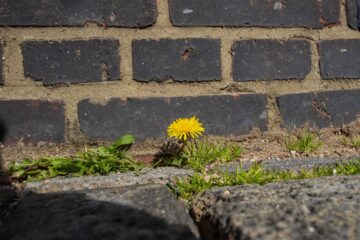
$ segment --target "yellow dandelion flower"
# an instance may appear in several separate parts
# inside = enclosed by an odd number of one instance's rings
[[[190,138],[194,139],[197,138],[202,135],[205,130],[203,126],[195,116],[194,116],[190,118],[180,118],[176,120],[170,124],[167,130],[169,138],[170,137],[172,137],[185,141]]]

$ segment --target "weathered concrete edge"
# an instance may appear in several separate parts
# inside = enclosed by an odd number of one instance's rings
[[[30,192],[42,193],[55,192],[75,191],[90,189],[113,188],[137,185],[154,184],[166,184],[172,182],[176,178],[183,178],[194,174],[193,170],[188,170],[169,167],[162,167],[164,168],[146,169],[139,173],[132,172],[112,174],[105,176],[89,176],[81,177],[59,178],[51,179],[39,182],[27,183],[22,190],[21,192],[24,196]]]
[[[146,169],[138,174],[133,172],[112,174],[105,176],[87,176],[83,177],[55,178],[39,182],[27,183],[22,190],[20,194],[26,194],[29,192],[43,193],[50,192],[58,192],[105,188],[112,188],[136,185],[155,184],[165,184],[173,182],[177,178],[185,178],[194,174],[195,173],[191,170],[182,169],[170,167],[161,167],[163,168],[150,169]],[[349,162],[360,157],[360,156],[353,156],[351,157],[331,157],[321,158],[317,157],[313,158],[293,158],[278,160],[275,159],[260,161],[263,166],[267,169],[275,170],[294,170],[307,169],[322,166],[329,166]],[[216,167],[218,169],[225,171],[235,171],[236,167],[242,166],[243,169],[248,169],[254,162],[249,161],[247,162],[233,162]]]
[[[294,170],[309,169],[318,167],[323,166],[334,166],[338,164],[344,164],[360,158],[360,155],[356,155],[349,157],[320,157],[298,158],[277,159],[273,159],[253,162],[252,161],[242,162],[233,162],[226,164],[221,165],[218,169],[231,172],[235,171],[237,167],[241,167],[245,170],[250,168],[254,163],[259,163],[265,168],[271,170]]]

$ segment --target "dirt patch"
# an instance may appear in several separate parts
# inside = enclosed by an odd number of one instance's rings
[[[238,159],[244,161],[252,161],[272,159],[280,159],[292,157],[348,157],[360,155],[360,148],[355,148],[348,145],[344,145],[344,138],[354,136],[360,134],[360,121],[338,128],[331,128],[313,132],[322,144],[319,150],[313,153],[305,154],[290,152],[286,147],[285,142],[287,138],[293,134],[282,130],[274,131],[266,133],[262,133],[255,131],[248,135],[237,137],[216,137],[210,136],[209,140],[213,142],[222,142],[229,144],[242,146],[245,150],[243,155]],[[68,157],[75,156],[76,153],[84,149],[85,144],[69,145],[53,145],[49,144],[25,145],[20,143],[15,146],[2,146],[2,153],[5,166],[12,161],[20,161],[24,159],[34,159],[45,156],[61,156]],[[144,161],[148,162],[147,158],[156,153],[162,144],[164,140],[147,140],[147,141],[135,144],[130,151],[131,155],[136,156],[148,156]],[[109,144],[109,142],[86,143],[86,147],[96,147],[105,144]]]

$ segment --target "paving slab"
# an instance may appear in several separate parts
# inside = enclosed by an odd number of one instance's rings
[[[25,193],[30,191],[40,193],[53,192],[70,191],[88,189],[111,188],[135,185],[150,184],[166,184],[172,182],[173,179],[177,178],[181,178],[192,175],[195,173],[191,170],[181,169],[170,167],[161,167],[163,168],[147,169],[139,173],[132,172],[126,173],[111,174],[106,176],[93,176],[60,178],[60,177],[38,182],[27,183],[22,191]],[[270,169],[275,169],[286,170],[290,169],[297,170],[307,168],[312,168],[320,166],[329,166],[343,163],[357,158],[356,156],[349,158],[338,158],[334,157],[320,158],[293,158],[277,160],[278,159],[265,160],[261,162],[264,167]],[[247,162],[232,162],[219,167],[224,171],[234,171],[237,167],[241,166],[245,169],[247,169],[254,163],[249,161]]]
[[[193,174],[193,171],[189,170],[181,169],[170,167],[161,167],[163,168],[149,169],[145,169],[139,173],[133,172],[112,174],[105,176],[87,176],[81,177],[55,178],[39,182],[27,183],[23,191],[25,192],[35,192],[39,193],[56,192],[90,189],[111,188],[135,185],[154,184],[166,184],[171,182],[175,178],[182,178]]]
[[[177,239],[181,240],[188,239],[196,239],[197,230],[185,207],[179,203],[164,185],[142,185],[119,188],[99,189],[67,192],[47,193],[31,193],[16,206],[4,220],[0,232],[0,239],[14,240],[35,239],[39,240],[46,239],[85,239],[94,240],[103,239],[107,240],[118,239]]]
[[[270,240],[281,239],[347,239],[358,240],[360,235],[360,176],[332,176],[330,177],[274,183],[262,186],[256,185],[246,185],[213,189],[199,195],[194,201],[191,211],[196,220],[199,221],[199,230],[203,238],[220,240],[225,239],[266,239]]]

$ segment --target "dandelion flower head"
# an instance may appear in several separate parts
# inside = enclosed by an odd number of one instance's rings
[[[190,118],[180,118],[171,123],[168,128],[167,133],[168,131],[168,136],[171,137],[185,141],[190,138],[195,139],[202,135],[205,130],[205,129],[199,119],[194,116]]]

